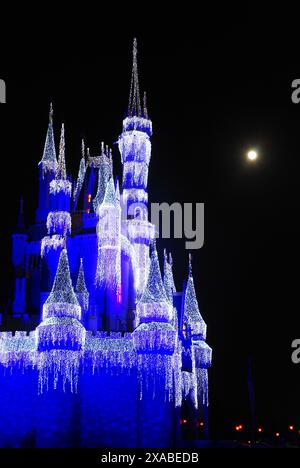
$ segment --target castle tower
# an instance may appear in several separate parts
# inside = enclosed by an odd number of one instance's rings
[[[45,144],[43,153],[43,157],[39,163],[39,193],[38,208],[36,212],[36,222],[41,223],[45,222],[48,214],[50,210],[50,201],[49,186],[51,182],[54,178],[56,173],[57,167],[57,163],[55,145],[53,127],[53,109],[52,104],[50,104],[49,121]]]
[[[175,331],[171,324],[173,308],[169,301],[163,284],[155,242],[153,242],[149,273],[146,286],[142,296],[137,305],[137,326],[133,333],[134,345],[138,353],[145,353],[171,354],[174,352],[175,340]]]
[[[98,209],[99,222],[97,226],[98,246],[98,255],[95,281],[96,287],[99,292],[101,307],[100,313],[105,323],[104,328],[111,330],[118,330],[119,326],[116,323],[117,316],[121,301],[121,210],[120,203],[116,196],[113,178],[111,177],[107,184],[103,200]]]
[[[184,300],[184,322],[187,330],[191,337],[191,348],[190,346],[192,365],[192,373],[184,372],[183,378],[186,382],[185,386],[192,390],[193,397],[197,411],[194,415],[195,420],[200,417],[204,422],[205,435],[208,437],[208,374],[207,369],[211,366],[212,350],[206,343],[206,331],[207,327],[201,315],[196,295],[192,271],[192,261],[191,254],[189,254],[189,275]]]
[[[80,162],[77,180],[73,194],[73,210],[75,210],[77,206],[79,196],[84,182],[86,170],[85,151],[85,146],[84,141],[82,138],[82,143],[81,150],[82,156]]]
[[[148,220],[148,195],[147,191],[148,175],[148,169],[151,156],[151,146],[150,137],[152,133],[152,123],[148,116],[145,99],[143,110],[141,106],[138,75],[137,60],[137,42],[134,38],[133,49],[133,62],[129,101],[127,116],[123,121],[123,131],[118,140],[119,148],[123,165],[123,186],[122,197],[123,207],[127,221],[127,234],[134,247],[136,260],[135,281],[137,292],[137,297],[140,297],[145,287],[148,273],[149,263],[149,243],[154,234],[154,229]]]
[[[65,159],[65,142],[64,125],[62,123],[59,152],[59,157],[57,166],[55,179],[50,182],[50,200],[51,210],[47,217],[47,228],[49,234],[58,234],[62,235],[65,231],[70,233],[71,231],[70,201],[72,188],[71,183],[67,178]]]
[[[191,254],[189,254],[189,275],[185,294],[184,305],[184,322],[189,329],[190,329],[193,340],[201,340],[205,341],[206,337],[206,331],[207,327],[201,315],[199,308],[195,290],[193,277],[192,270],[192,261]]]
[[[99,159],[99,166],[98,179],[97,192],[93,202],[94,211],[97,213],[100,206],[103,201],[108,181],[112,175],[112,161],[110,157],[111,153],[105,152],[103,141],[101,147],[101,153]]]
[[[67,380],[71,386],[71,390],[76,386],[78,375],[80,352],[84,346],[86,330],[81,323],[81,308],[73,288],[70,273],[67,251],[65,245],[60,254],[56,275],[51,292],[43,306],[43,320],[36,329],[37,343],[37,348],[39,352],[39,361],[38,365],[39,373],[39,383],[40,391],[43,391],[43,386],[48,385],[49,377],[53,377],[55,386],[60,375],[64,386]]]
[[[13,317],[19,317],[23,316],[26,311],[26,264],[25,266],[27,240],[28,238],[26,231],[24,219],[23,206],[23,200],[21,197],[20,204],[20,209],[19,213],[18,222],[15,231],[12,236],[13,245],[12,248],[12,260],[15,271],[15,285],[14,298],[12,306]]]

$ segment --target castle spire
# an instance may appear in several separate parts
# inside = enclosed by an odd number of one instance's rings
[[[65,141],[64,128],[64,124],[62,123],[60,140],[59,153],[58,165],[56,175],[56,179],[61,179],[66,180],[66,173],[65,154]]]
[[[81,148],[81,150],[82,158],[85,159],[85,144],[84,139],[82,139]]]
[[[102,204],[103,205],[111,205],[116,206],[117,204],[116,192],[115,189],[113,179],[111,176],[107,183],[103,201]]]
[[[133,62],[131,80],[129,100],[128,111],[128,117],[136,116],[141,117],[141,107],[139,87],[138,73],[137,58],[137,41],[134,37],[133,44]]]
[[[198,335],[201,339],[206,340],[206,325],[201,315],[196,295],[193,277],[192,270],[192,257],[189,253],[189,275],[186,290],[184,301],[184,321],[191,327],[192,335]]]
[[[82,309],[86,311],[88,309],[89,293],[86,284],[83,265],[83,260],[84,259],[80,258],[80,264],[75,290],[76,293]]]
[[[116,179],[116,190],[115,188],[116,198],[117,202],[120,202],[120,195],[119,180],[117,176]]]
[[[57,162],[55,146],[53,127],[53,108],[52,103],[50,103],[49,118],[48,128],[44,147],[43,156],[39,164],[43,165],[42,166],[43,173],[50,171],[55,172],[57,167]]]
[[[176,289],[173,276],[172,267],[172,259],[171,262],[168,262],[168,258],[166,253],[166,249],[164,249],[164,276],[163,280],[165,289],[169,302],[173,305],[173,293],[175,293]]]
[[[148,119],[147,102],[146,91],[145,90],[143,97],[143,117],[146,119]]]
[[[75,292],[80,293],[87,293],[88,291],[86,285],[84,272],[83,265],[83,260],[84,259],[80,258],[80,265],[77,280],[75,288]]]
[[[56,274],[55,278],[51,292],[46,301],[45,304],[56,304],[61,303],[70,304],[74,305],[79,306],[79,304],[73,288],[71,279],[70,272],[68,257],[67,252],[65,244],[60,255]]]
[[[152,243],[152,250],[150,262],[150,266],[147,283],[143,294],[140,300],[141,303],[164,303],[168,302],[168,300],[164,286],[161,274],[155,239],[154,239]]]
[[[78,174],[76,185],[73,192],[74,208],[75,210],[78,199],[80,193],[84,182],[85,174],[86,170],[85,153],[85,146],[84,139],[82,139],[81,150],[82,157],[81,157]]]

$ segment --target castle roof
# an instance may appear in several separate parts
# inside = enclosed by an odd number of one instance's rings
[[[139,302],[142,303],[168,303],[168,300],[162,279],[159,262],[156,246],[154,245],[152,249],[149,272],[146,287]]]
[[[57,167],[57,160],[56,155],[54,135],[53,128],[53,108],[51,103],[50,105],[49,120],[47,133],[44,147],[43,156],[39,164],[42,164],[44,170],[50,170],[55,171]]]
[[[74,291],[71,279],[70,272],[68,257],[66,248],[63,248],[61,252],[59,260],[56,274],[55,278],[51,292],[46,301],[45,304],[58,303],[66,303],[75,305],[79,305],[77,298]]]
[[[192,271],[191,255],[189,255],[189,276],[186,289],[184,303],[184,320],[191,326],[192,330],[195,329],[196,333],[202,335],[205,340],[206,336],[206,325],[201,315],[196,295]]]

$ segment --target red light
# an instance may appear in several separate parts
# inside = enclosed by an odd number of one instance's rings
[[[238,431],[240,431],[240,426],[235,426],[235,430]]]
[[[204,422],[200,422],[199,425],[201,427],[205,426],[204,425]]]
[[[289,428],[289,430],[293,431],[294,430],[294,426],[292,425],[290,425]]]
[[[299,428],[298,433],[300,436],[300,430]]]
[[[117,295],[117,303],[119,303],[120,304],[122,300],[122,297],[121,292],[118,292]]]
[[[277,431],[275,434],[276,437],[279,437],[280,435],[279,431],[278,433]]]
[[[260,433],[262,432],[262,428],[260,426],[258,429],[259,434]]]
[[[185,419],[183,419],[182,422],[182,424],[187,424],[187,420]]]

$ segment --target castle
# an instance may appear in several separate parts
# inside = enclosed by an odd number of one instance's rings
[[[189,276],[183,292],[176,292],[172,270],[172,257],[164,252],[164,267],[162,276],[155,244],[155,227],[148,219],[148,202],[147,183],[151,152],[152,123],[148,115],[145,96],[141,105],[137,65],[137,47],[134,39],[133,63],[128,111],[118,143],[123,169],[122,184],[113,176],[112,150],[102,144],[100,154],[92,156],[82,142],[82,154],[77,179],[73,184],[66,170],[64,124],[61,129],[58,158],[56,152],[53,125],[53,110],[51,105],[44,151],[39,164],[39,196],[35,224],[26,228],[21,210],[16,231],[13,235],[12,260],[15,272],[14,294],[11,313],[28,331],[1,331],[0,336],[0,445],[5,447],[169,447],[180,444],[185,423],[193,430],[207,434],[208,383],[207,370],[211,364],[211,349],[206,343],[206,325],[200,313],[193,281],[191,257],[189,257]]]

